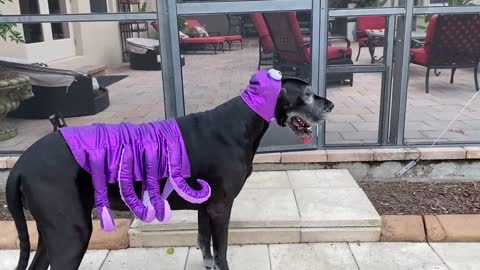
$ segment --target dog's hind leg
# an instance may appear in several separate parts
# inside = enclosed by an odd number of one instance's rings
[[[47,245],[48,255],[51,265],[51,270],[78,270],[85,253],[87,250],[92,231],[92,223],[89,215],[85,215],[81,212],[76,215],[70,215],[68,220],[62,220],[62,223],[54,226],[49,226],[41,229],[44,234]]]
[[[38,229],[38,234],[39,236],[37,248],[35,255],[28,269],[31,270],[47,270],[49,266],[49,262],[47,250],[45,240],[41,232]]]
[[[90,186],[82,183],[86,183],[90,180],[80,177],[77,181],[79,184],[68,185],[69,180],[59,181],[49,181],[56,183],[55,189],[51,189],[49,185],[45,184],[43,185],[49,188],[37,188],[35,193],[31,195],[31,212],[37,223],[38,228],[41,233],[42,239],[46,245],[48,256],[50,262],[51,270],[76,270],[80,265],[88,246],[92,231],[91,210],[93,206],[93,192],[86,189]]]
[[[211,230],[210,219],[207,212],[205,207],[203,207],[198,210],[198,231],[197,248],[201,249],[204,264],[206,269],[212,269],[214,265],[213,259],[211,251],[211,240],[212,234]]]
[[[220,270],[229,270],[227,259],[228,237],[228,233],[231,210],[233,202],[223,202],[219,203],[214,203],[207,206],[207,210],[209,215],[212,231],[213,249],[214,253],[215,269]]]

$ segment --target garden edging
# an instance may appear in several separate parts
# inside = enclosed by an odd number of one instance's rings
[[[480,242],[480,215],[476,214],[466,214],[464,215],[426,215],[422,216],[418,215],[406,216],[395,215],[387,216],[382,216],[382,227],[380,241],[385,242]]]
[[[108,233],[103,231],[98,220],[93,220],[93,230],[88,249],[106,249],[111,250],[124,249],[128,248],[130,244],[129,241],[128,231],[132,221],[128,219],[116,219],[115,221],[116,227],[114,232]],[[0,230],[3,234],[0,234],[0,249],[19,249],[19,242],[17,232],[13,221],[0,221]],[[31,249],[35,251],[37,247],[38,235],[35,221],[27,221],[27,223],[30,239]]]

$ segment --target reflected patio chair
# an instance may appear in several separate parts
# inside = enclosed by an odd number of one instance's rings
[[[366,31],[373,30],[381,30],[385,29],[385,17],[381,16],[362,16],[357,18],[357,29],[356,34],[357,32],[358,46],[358,53],[355,61],[358,61],[360,55],[361,49],[365,47],[369,48],[369,52],[371,57],[371,63],[374,63],[375,60],[374,55],[375,51],[375,47],[383,47],[383,42],[379,42],[376,40],[372,43]]]
[[[288,75],[297,76],[306,80],[310,80],[311,74],[311,54],[310,45],[305,39],[301,32],[300,26],[296,16],[296,12],[281,12],[277,13],[264,13],[263,16],[269,34],[273,42],[274,50],[274,60],[273,67]],[[351,57],[352,53],[349,39],[344,39],[347,43],[347,47],[337,46],[328,46],[327,57],[328,65],[342,65],[353,64]],[[350,87],[353,85],[353,73],[338,73],[326,75],[328,82],[349,80]],[[258,32],[263,31],[262,27],[256,24]]]
[[[426,39],[421,48],[411,49],[411,63],[427,67],[426,76],[426,85],[425,92],[429,93],[429,80],[430,70],[434,69],[437,76],[436,69],[451,69],[451,76],[450,83],[453,84],[455,72],[457,68],[473,68],[473,72],[476,90],[479,91],[478,74],[478,68],[480,56],[480,14],[457,14],[455,15],[436,15],[432,17],[427,27],[427,32]]]
[[[262,13],[252,13],[250,16],[252,21],[255,26],[259,36],[259,51],[258,70],[263,66],[273,66],[273,60],[274,48],[273,41],[266,25]]]

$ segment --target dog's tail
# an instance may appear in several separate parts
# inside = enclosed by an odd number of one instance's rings
[[[20,256],[16,270],[24,270],[27,268],[30,254],[30,243],[26,219],[23,210],[22,200],[21,198],[22,196],[20,188],[20,175],[13,169],[10,174],[7,180],[6,189],[6,196],[8,208],[12,216],[16,226],[20,243]]]

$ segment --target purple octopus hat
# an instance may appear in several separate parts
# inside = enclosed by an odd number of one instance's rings
[[[282,75],[280,71],[273,69],[267,70],[261,70],[252,75],[249,84],[246,89],[241,95],[241,97],[248,106],[266,121],[270,123],[275,120],[275,109],[278,98],[281,91],[281,83]]]

